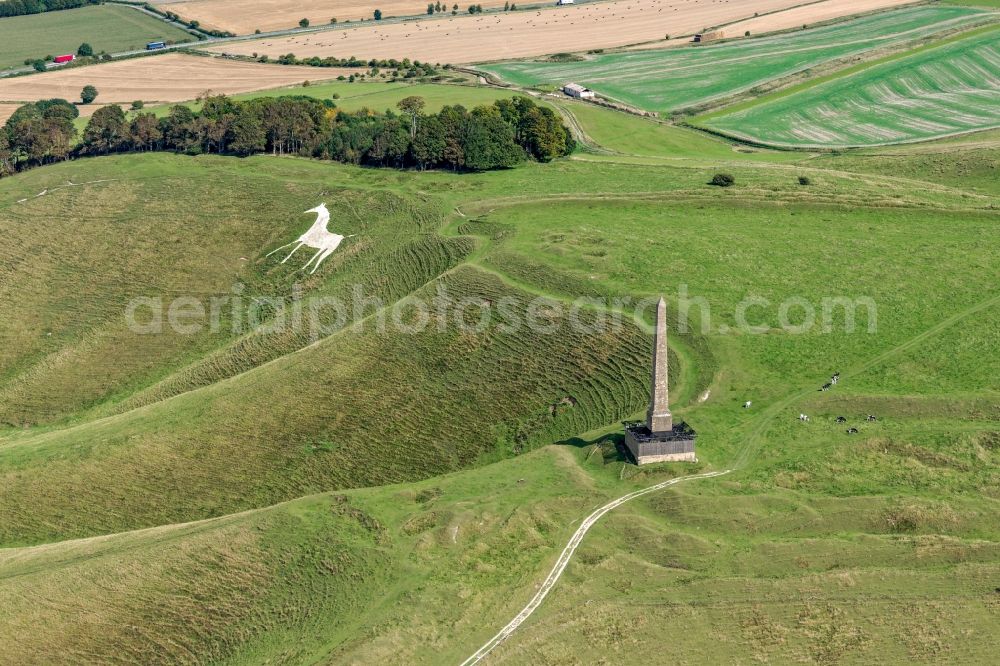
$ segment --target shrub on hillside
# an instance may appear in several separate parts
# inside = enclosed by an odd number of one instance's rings
[[[807,186],[811,184],[811,180],[809,177],[805,176],[799,176],[798,179],[798,183],[803,186]]]
[[[709,184],[714,186],[727,187],[734,185],[735,181],[734,177],[732,175],[724,173],[718,173],[714,175]]]

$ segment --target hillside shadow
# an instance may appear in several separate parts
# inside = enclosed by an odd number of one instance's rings
[[[610,433],[591,439],[587,439],[579,437],[573,437],[555,442],[556,445],[573,447],[581,449],[596,445],[600,450],[605,464],[616,462],[630,462],[625,446],[625,438],[623,433]]]

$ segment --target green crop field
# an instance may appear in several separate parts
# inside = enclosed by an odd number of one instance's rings
[[[74,54],[82,42],[90,43],[96,53],[106,51],[110,53],[144,48],[147,43],[154,40],[193,41],[192,36],[185,31],[131,8],[118,5],[100,5],[24,16],[0,18],[0,70],[22,66],[25,59],[42,59],[49,55]]]
[[[1000,0],[944,0],[945,4],[965,6],[970,6],[994,8],[1000,8]]]
[[[991,29],[967,38],[920,50],[908,57],[896,59],[771,100],[765,98],[731,113],[722,113],[699,122],[705,126],[735,136],[770,145],[823,147],[866,146],[926,140],[1000,126],[1000,30]]]
[[[540,608],[483,662],[493,664],[664,663],[989,664],[1000,647],[1000,244],[999,131],[930,143],[830,153],[757,149],[698,131],[570,101],[555,101],[582,143],[573,157],[480,174],[364,168],[296,157],[130,154],[65,161],[0,179],[0,565],[0,642],[10,663],[461,663],[526,606],[587,514],[624,494],[695,471],[733,470],[721,477],[688,481],[626,503],[597,522]],[[651,341],[641,300],[662,295],[669,301],[671,409],[698,430],[698,463],[636,466],[624,460],[621,422],[646,412]],[[337,95],[340,108],[388,108],[413,93],[429,105],[484,103],[511,91],[450,86],[334,83],[265,93]],[[312,252],[271,254],[307,230],[320,201],[331,210],[330,231],[351,236],[313,275],[300,269]],[[127,319],[140,298],[144,325],[173,318],[218,325],[138,331]],[[315,298],[361,306],[317,312],[322,328],[279,325],[312,320]],[[709,185],[718,172],[732,175],[732,187]],[[181,297],[186,315],[162,313]]]
[[[281,95],[291,92],[295,94],[303,94],[319,98],[328,98],[335,94],[340,95],[336,100],[338,107],[351,112],[365,107],[377,111],[392,109],[401,98],[412,95],[421,96],[425,101],[427,110],[433,112],[446,105],[462,104],[468,108],[483,104],[490,104],[497,99],[509,97],[514,93],[510,91],[489,87],[459,86],[428,84],[345,82],[331,82],[313,85],[303,88],[262,91],[239,97],[243,99],[253,97]]]
[[[484,104],[490,104],[497,99],[508,98],[514,95],[514,91],[484,86],[432,84],[374,81],[331,81],[302,86],[288,87],[258,91],[231,96],[235,99],[243,100],[261,97],[271,97],[303,95],[320,99],[333,99],[339,109],[351,112],[366,108],[378,112],[388,109],[398,111],[396,104],[403,98],[416,95],[425,99],[427,113],[439,111],[443,106],[459,104],[469,108]],[[160,105],[144,109],[161,117],[166,116],[173,105]],[[77,127],[81,132],[86,125],[86,118],[77,120]],[[201,108],[196,101],[183,104],[193,109]]]
[[[716,45],[590,55],[581,61],[560,63],[539,61],[515,61],[481,65],[482,69],[519,86],[546,84],[563,85],[572,81],[587,86],[604,96],[650,111],[665,112],[701,105],[831,61],[906,42],[981,20],[983,13],[974,9],[934,5],[902,9],[793,33]]]

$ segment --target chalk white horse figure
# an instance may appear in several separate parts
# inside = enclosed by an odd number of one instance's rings
[[[268,257],[277,252],[292,245],[296,245],[289,254],[281,263],[286,263],[297,250],[304,246],[316,249],[316,254],[300,270],[305,270],[311,263],[316,262],[309,274],[314,273],[325,259],[334,252],[344,239],[354,236],[345,236],[329,232],[326,227],[330,219],[330,214],[324,203],[315,208],[305,211],[305,214],[316,213],[317,218],[314,224],[301,236],[295,241],[278,248],[267,255]]]

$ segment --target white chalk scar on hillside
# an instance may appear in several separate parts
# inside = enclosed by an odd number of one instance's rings
[[[314,224],[301,236],[297,240],[277,248],[265,256],[268,257],[283,249],[292,245],[296,245],[289,254],[281,263],[287,262],[296,251],[304,246],[318,250],[313,256],[300,270],[304,270],[315,262],[310,274],[314,273],[325,259],[336,250],[344,239],[354,235],[346,236],[332,233],[326,228],[330,219],[330,214],[324,203],[315,208],[305,211],[305,214],[316,213],[317,218]]]

